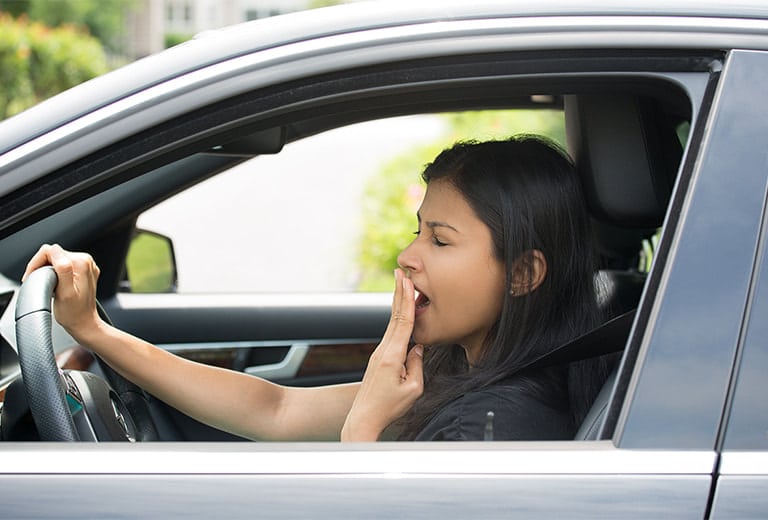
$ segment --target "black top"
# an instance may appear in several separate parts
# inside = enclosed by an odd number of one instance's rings
[[[512,379],[484,389],[468,393],[452,402],[439,412],[416,437],[415,441],[463,441],[504,440],[569,440],[574,438],[575,429],[570,411],[567,406],[555,407],[534,395],[525,379]],[[489,419],[488,412],[493,412],[493,416]]]

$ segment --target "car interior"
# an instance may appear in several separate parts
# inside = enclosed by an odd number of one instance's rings
[[[268,300],[227,302],[217,299],[210,305],[191,305],[182,294],[150,295],[125,295],[125,261],[142,211],[254,156],[280,153],[285,144],[358,122],[403,115],[515,108],[564,110],[568,148],[584,187],[602,268],[595,278],[607,324],[581,339],[559,363],[624,351],[576,437],[579,441],[609,438],[626,390],[642,332],[642,321],[648,314],[664,257],[664,243],[653,252],[654,269],[648,272],[647,245],[664,227],[673,195],[681,184],[678,175],[698,107],[678,84],[650,74],[627,74],[644,68],[643,56],[594,57],[584,54],[558,57],[489,55],[397,63],[336,73],[267,88],[228,100],[162,124],[56,171],[15,202],[29,207],[0,241],[1,250],[21,252],[0,258],[0,271],[8,281],[19,280],[28,259],[42,242],[58,242],[71,249],[89,251],[102,269],[98,297],[115,325],[159,345],[254,341],[274,348],[246,354],[268,366],[281,362],[292,340],[358,346],[353,362],[335,372],[279,381],[288,384],[327,384],[360,379],[366,358],[387,323],[389,305],[358,305],[355,295],[331,305],[308,302],[271,306]],[[131,414],[152,420],[137,422],[137,440],[242,440],[198,423],[149,396],[91,357],[70,352],[68,366],[102,375],[122,399]],[[5,331],[0,350],[0,381],[5,389],[1,434],[3,440],[30,440],[38,437],[18,382],[18,358]],[[0,294],[0,315],[11,320],[14,287]],[[697,61],[674,55],[667,58],[669,68],[689,67]],[[245,366],[234,353],[228,368]]]

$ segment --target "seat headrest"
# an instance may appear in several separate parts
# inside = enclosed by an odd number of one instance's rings
[[[652,99],[630,94],[602,94],[569,95],[564,98],[568,148],[582,181],[590,210],[593,216],[600,221],[623,227],[642,228],[655,228],[662,224],[682,154],[682,147],[670,120],[664,117],[659,104]]]

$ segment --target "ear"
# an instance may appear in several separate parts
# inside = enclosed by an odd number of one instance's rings
[[[546,276],[547,270],[547,262],[545,256],[541,251],[533,249],[525,252],[514,262],[510,292],[511,296],[521,296],[529,293],[537,289],[543,282]]]

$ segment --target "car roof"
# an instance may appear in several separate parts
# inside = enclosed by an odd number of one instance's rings
[[[710,17],[768,21],[768,5],[762,0],[749,0],[736,3],[704,0],[667,1],[649,0],[593,1],[588,5],[551,0],[532,2],[501,0],[468,3],[462,0],[450,0],[420,4],[397,0],[358,3],[295,13],[240,24],[199,34],[193,40],[135,62],[78,86],[41,103],[19,116],[13,117],[0,124],[0,154],[5,152],[98,108],[145,89],[210,65],[269,48],[340,34],[407,25],[465,20],[519,17],[599,16],[633,16]]]

